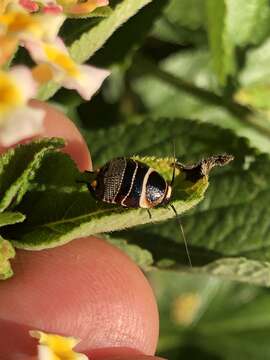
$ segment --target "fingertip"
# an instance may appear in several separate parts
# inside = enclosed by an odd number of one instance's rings
[[[33,99],[29,103],[31,107],[44,109],[46,113],[44,121],[44,128],[43,132],[38,137],[61,137],[65,139],[67,143],[64,152],[68,153],[76,163],[78,167],[81,171],[88,170],[92,169],[92,164],[89,150],[85,141],[83,137],[77,128],[71,120],[55,107],[53,105]]]
[[[5,328],[21,333],[17,337],[18,341],[14,343],[11,337],[7,344],[4,337],[0,337],[0,346],[7,351],[29,340],[28,335],[28,330],[37,329],[47,332],[77,337],[82,340],[78,347],[78,351],[91,351],[91,358],[95,360],[95,356],[102,356],[113,353],[118,356],[121,348],[130,349],[144,354],[153,355],[155,351],[158,337],[158,312],[152,289],[141,271],[124,253],[101,239],[91,237],[76,240],[64,246],[39,252],[20,251],[15,261],[14,266],[15,276],[9,280],[0,284],[0,318],[6,321],[0,325],[2,334],[6,333]],[[21,352],[25,347],[16,350]],[[103,349],[111,349],[109,352]],[[22,323],[23,327],[17,325]]]

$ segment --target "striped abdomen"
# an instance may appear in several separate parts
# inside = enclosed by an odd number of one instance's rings
[[[99,171],[96,178],[91,185],[96,197],[104,202],[118,204],[126,207],[135,208],[150,208],[159,205],[168,201],[171,195],[171,188],[160,174],[153,169],[148,167],[147,165],[129,158],[115,158],[104,165]]]

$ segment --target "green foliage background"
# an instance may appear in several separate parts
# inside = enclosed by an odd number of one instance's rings
[[[173,219],[156,224],[147,224],[147,214],[139,210],[133,213],[95,203],[84,189],[75,184],[79,173],[70,158],[55,151],[64,144],[55,139],[20,148],[2,158],[0,184],[4,192],[0,205],[0,224],[3,228],[0,240],[0,249],[6,249],[1,259],[3,278],[12,275],[7,260],[15,255],[11,244],[18,247],[39,249],[58,245],[83,235],[118,230],[107,236],[108,240],[128,253],[148,274],[158,298],[161,318],[161,330],[158,354],[170,359],[208,359],[213,360],[266,359],[270,357],[269,333],[270,329],[270,214],[269,206],[270,194],[269,180],[270,174],[270,5],[268,0],[110,0],[110,7],[98,11],[88,18],[67,20],[61,30],[61,35],[69,45],[72,56],[79,62],[87,61],[97,66],[108,68],[113,72],[99,93],[89,102],[83,102],[73,91],[59,90],[53,82],[40,90],[40,98],[58,105],[72,118],[83,134],[90,148],[94,165],[97,166],[116,156],[155,156],[154,163],[158,167],[159,158],[172,157],[172,144],[175,139],[177,157],[181,162],[194,163],[206,156],[226,152],[235,155],[234,163],[211,173],[209,189],[204,193],[209,183],[197,184],[191,189],[180,181],[173,200],[178,207],[179,213],[185,212],[182,219],[194,266],[189,268],[179,229]],[[153,219],[159,221],[170,218],[174,215],[159,209],[153,211]],[[125,230],[131,216],[138,227]],[[168,160],[161,170],[168,177]],[[37,204],[34,212],[31,204]]]

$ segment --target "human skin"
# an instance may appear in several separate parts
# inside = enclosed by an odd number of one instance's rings
[[[36,351],[36,341],[28,336],[28,330],[33,329],[77,337],[82,340],[76,349],[86,354],[93,360],[153,360],[158,358],[153,356],[155,351],[158,337],[158,314],[156,302],[152,290],[140,269],[133,263],[129,257],[103,240],[95,237],[89,237],[76,240],[64,246],[38,252],[18,251],[15,259],[12,264],[15,274],[13,278],[0,282],[0,360],[15,360],[32,359]],[[73,123],[57,110],[37,101],[32,101],[31,106],[45,108],[46,114],[44,132],[39,136],[61,136],[67,140],[66,152],[74,159],[81,171],[91,169],[91,158],[85,142]]]

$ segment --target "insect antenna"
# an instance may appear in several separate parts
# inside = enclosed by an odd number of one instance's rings
[[[190,267],[192,267],[192,264],[190,255],[187,242],[184,231],[181,220],[175,208],[172,204],[168,205],[170,206],[175,214],[176,218],[176,220],[180,228],[181,232],[184,242],[187,255]]]
[[[187,242],[182,224],[181,219],[178,214],[175,208],[172,204],[168,205],[170,206],[175,214],[176,218],[176,220],[180,228],[181,232],[184,242],[187,255],[190,267],[192,267],[192,264],[190,255]],[[176,160],[176,155],[175,138],[173,141],[173,157],[174,155],[173,171],[172,178],[170,184],[172,186],[175,180],[176,166],[177,158]]]
[[[174,157],[173,170],[172,178],[170,184],[172,186],[174,182],[175,178],[175,172],[177,159],[176,158],[175,142],[175,140],[173,140],[173,155]]]

